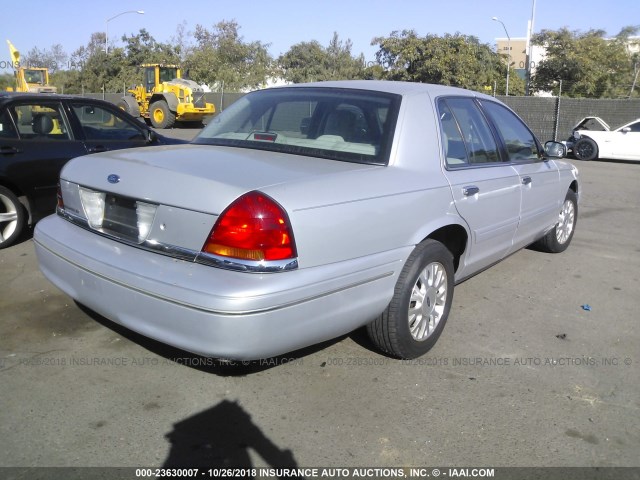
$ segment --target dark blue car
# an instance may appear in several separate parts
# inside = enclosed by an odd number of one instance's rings
[[[183,143],[184,141],[164,137],[114,105],[105,101],[75,96],[0,92],[0,249],[7,247],[18,239],[26,226],[55,211],[57,181],[61,169],[66,162],[75,157],[91,153],[135,147]]]

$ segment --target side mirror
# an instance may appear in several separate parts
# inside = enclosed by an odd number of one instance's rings
[[[631,127],[626,127],[621,130],[623,134],[624,133],[627,133],[631,132]]]
[[[567,150],[566,146],[562,143],[553,141],[547,141],[544,146],[545,155],[548,157],[559,158],[564,158],[567,154]]]

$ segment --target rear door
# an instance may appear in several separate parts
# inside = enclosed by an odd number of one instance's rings
[[[445,174],[450,184],[457,210],[467,223],[471,233],[471,238],[465,263],[457,276],[463,277],[488,266],[500,260],[510,251],[518,223],[520,208],[520,179],[516,171],[500,157],[497,142],[486,119],[473,98],[459,97],[450,97],[438,99],[438,111],[445,157]]]
[[[60,170],[67,161],[74,157],[86,154],[85,146],[74,134],[60,102],[48,100],[19,100],[10,104],[1,112],[3,129],[0,133],[0,158],[2,162],[1,172],[6,178],[20,189],[24,195],[28,196],[33,213],[38,217],[55,212],[57,183]]]

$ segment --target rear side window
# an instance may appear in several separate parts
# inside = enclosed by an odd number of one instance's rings
[[[541,158],[539,153],[538,146],[534,136],[522,121],[512,112],[503,106],[494,102],[486,101],[482,103],[485,111],[494,124],[505,146],[509,160],[513,162],[519,162],[535,160]]]
[[[65,117],[61,111],[61,106],[58,104],[21,104],[11,107],[11,112],[18,129],[19,135],[22,140],[32,141],[55,140],[70,140],[69,129]]]
[[[7,112],[3,111],[0,115],[0,138],[10,138],[14,139],[18,137],[14,127],[13,123]]]
[[[439,99],[438,106],[440,118],[442,139],[447,165],[453,167],[498,163],[500,159],[496,142],[489,126],[481,111],[473,99],[460,97]]]

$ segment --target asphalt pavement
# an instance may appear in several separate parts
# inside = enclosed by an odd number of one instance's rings
[[[578,162],[583,182],[577,231],[568,251],[555,255],[524,249],[487,271],[457,286],[448,323],[436,346],[424,357],[409,362],[391,359],[377,352],[362,331],[278,358],[249,364],[227,365],[161,345],[84,310],[42,277],[37,265],[31,238],[0,252],[0,465],[20,467],[66,466],[143,467],[181,466],[238,467],[374,467],[640,466],[640,336],[637,328],[640,293],[640,164]],[[186,138],[196,131],[178,130],[173,133]]]

